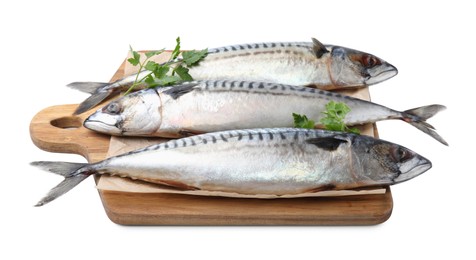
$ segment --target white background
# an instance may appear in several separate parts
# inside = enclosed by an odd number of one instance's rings
[[[409,1],[405,4],[400,1],[274,1],[268,4],[257,1],[118,1],[107,3],[100,1],[80,1],[4,1],[0,4],[1,140],[2,148],[0,178],[1,205],[0,216],[0,259],[87,259],[168,259],[173,258],[262,259],[336,258],[401,259],[405,257],[430,259],[437,256],[454,259],[474,259],[475,204],[473,188],[476,183],[474,168],[474,97],[468,92],[476,88],[474,79],[475,71],[474,9],[461,1]],[[62,179],[32,167],[27,163],[36,160],[86,161],[80,156],[44,152],[32,144],[29,135],[29,122],[37,112],[48,106],[78,103],[88,96],[64,86],[71,81],[108,81],[126,56],[130,44],[136,49],[173,48],[176,36],[182,37],[182,49],[196,49],[241,43],[268,41],[305,41],[314,36],[324,43],[346,46],[372,53],[397,66],[400,72],[395,78],[370,88],[373,101],[400,110],[435,103],[444,104],[449,108],[429,121],[450,144],[447,148],[401,121],[378,123],[380,137],[409,147],[432,160],[433,168],[422,176],[392,188],[394,203],[393,215],[382,225],[362,227],[127,227],[114,224],[107,218],[91,177],[66,195],[43,208],[33,208],[33,204]]]

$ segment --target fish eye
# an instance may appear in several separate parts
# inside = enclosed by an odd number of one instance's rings
[[[362,65],[366,67],[367,68],[371,68],[377,65],[379,65],[381,64],[380,60],[375,57],[371,55],[364,55],[363,57],[362,55],[361,61]]]
[[[412,158],[413,156],[409,151],[400,147],[398,148],[392,149],[391,152],[392,159],[396,162],[402,163]]]
[[[120,105],[116,102],[113,102],[111,103],[107,106],[106,107],[104,112],[111,114],[119,114],[119,113],[121,109]]]

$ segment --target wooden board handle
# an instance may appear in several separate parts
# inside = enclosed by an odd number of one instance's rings
[[[70,153],[78,154],[83,156],[90,162],[95,162],[104,159],[107,152],[110,136],[99,134],[91,131],[82,126],[83,121],[95,110],[79,115],[72,115],[78,105],[62,105],[60,106],[54,106],[43,109],[34,116],[30,124],[30,135],[34,144],[41,149],[49,152]]]

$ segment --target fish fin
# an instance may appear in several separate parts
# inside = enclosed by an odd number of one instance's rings
[[[73,89],[75,89],[86,93],[93,94],[99,91],[99,89],[100,89],[112,83],[98,82],[73,82],[67,85],[67,86]]]
[[[320,42],[317,39],[313,38],[312,39],[313,45],[313,49],[314,53],[317,58],[321,58],[324,54],[329,52],[325,46]]]
[[[331,184],[324,184],[326,185],[322,185],[315,188],[313,188],[309,190],[305,191],[305,193],[314,193],[318,192],[331,190],[335,190],[336,186],[337,185]]]
[[[82,102],[81,102],[73,114],[76,115],[83,113],[92,108],[100,103],[112,94],[112,92],[107,91],[105,92],[100,92],[92,94],[92,95]]]
[[[412,109],[404,111],[402,119],[423,132],[429,135],[444,145],[448,146],[448,143],[436,132],[434,127],[425,121],[426,120],[432,117],[439,112],[447,108],[442,105],[428,105],[430,106],[425,106]]]
[[[424,120],[426,120],[432,117],[439,112],[445,110],[446,108],[445,106],[437,104],[433,104],[435,105],[430,105],[416,108],[407,110],[403,112],[405,113],[417,116]]]
[[[36,207],[42,206],[52,201],[58,197],[64,194],[73,188],[89,176],[90,175],[79,174],[81,175],[77,175],[70,177],[65,178],[63,181],[49,191],[47,195],[42,198],[35,206]]]
[[[178,132],[181,137],[188,137],[201,134],[205,134],[207,132],[193,130],[183,129],[182,129]]]
[[[158,181],[154,180],[150,180],[150,182],[155,183],[162,185],[164,185],[170,188],[174,188],[175,189],[184,191],[189,190],[200,190],[200,188],[188,185],[184,183],[178,181],[170,180],[164,180]]]
[[[408,122],[408,123],[425,133],[429,135],[441,143],[447,146],[449,145],[435,130],[426,126],[425,122]]]
[[[334,138],[336,137],[323,137],[321,138],[313,138],[306,140],[307,143],[316,145],[318,147],[328,151],[333,151],[337,149],[342,143],[347,143],[348,141],[344,139]]]
[[[81,103],[78,107],[73,114],[76,115],[80,114],[86,111],[95,106],[108,97],[114,92],[110,91],[101,90],[112,83],[98,82],[73,82],[67,85],[69,87],[83,92],[93,94]]]
[[[75,163],[54,161],[34,161],[36,162],[31,162],[30,165],[37,167],[46,171],[47,171],[60,175],[64,177],[70,177],[72,173],[73,173],[82,167],[86,165],[85,163]]]
[[[175,86],[169,89],[162,92],[163,93],[169,95],[174,99],[176,99],[183,95],[188,93],[194,90],[194,87],[198,85],[198,83],[192,82],[191,83],[187,83]]]
[[[31,165],[38,167],[44,170],[58,174],[66,178],[63,181],[49,191],[47,195],[40,200],[35,206],[42,206],[52,201],[58,197],[64,194],[73,188],[92,174],[95,173],[89,169],[84,168],[90,164],[73,163],[63,162],[53,162],[39,161],[37,162],[32,162]]]

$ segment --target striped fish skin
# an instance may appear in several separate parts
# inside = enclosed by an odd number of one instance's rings
[[[314,38],[312,42],[283,42],[246,44],[210,49],[208,55],[195,66],[191,67],[189,72],[195,80],[237,80],[258,81],[314,87],[327,90],[359,87],[371,85],[384,81],[396,75],[398,71],[394,66],[371,54],[343,47],[331,45],[324,45]],[[75,114],[81,113],[100,103],[104,99],[128,88],[134,81],[137,76],[131,75],[112,83],[74,82],[67,86],[92,94],[92,96],[81,103]],[[145,76],[148,72],[143,71],[139,77]]]
[[[75,184],[62,183],[52,190],[38,205],[45,204],[78,184],[74,178],[81,180],[94,173],[115,175],[144,181],[172,186],[177,188],[227,192],[245,194],[289,195],[328,190],[354,189],[395,184],[414,178],[431,168],[431,161],[406,148],[386,141],[369,137],[330,131],[287,128],[274,129],[236,130],[212,133],[174,140],[113,157],[97,163],[80,166],[74,163],[72,172],[59,173],[66,177],[64,183],[71,179]],[[66,163],[37,162],[36,165],[57,173]]]
[[[237,80],[260,81],[293,85],[310,86],[328,90],[335,89],[366,86],[378,83],[395,76],[398,72],[395,67],[374,55],[343,47],[331,45],[323,45],[313,38],[313,42],[288,42],[248,44],[229,46],[210,50],[208,56],[197,66],[191,68],[190,73],[195,80],[209,80],[220,79]]]
[[[429,134],[441,142],[445,143],[424,120],[443,108],[440,106],[432,106],[419,108],[416,112],[400,112],[374,103],[327,91],[304,87],[271,83],[239,81],[194,81],[171,87],[149,89],[136,92],[113,101],[93,114],[85,120],[84,126],[92,130],[112,135],[178,137],[191,134],[237,129],[258,128],[293,127],[293,113],[303,114],[317,123],[323,116],[327,102],[331,101],[347,103],[351,110],[345,117],[345,123],[349,125],[356,125],[390,119],[401,119],[412,124],[418,124],[419,129]],[[417,115],[420,111],[428,111],[430,107],[434,109],[424,118]]]

